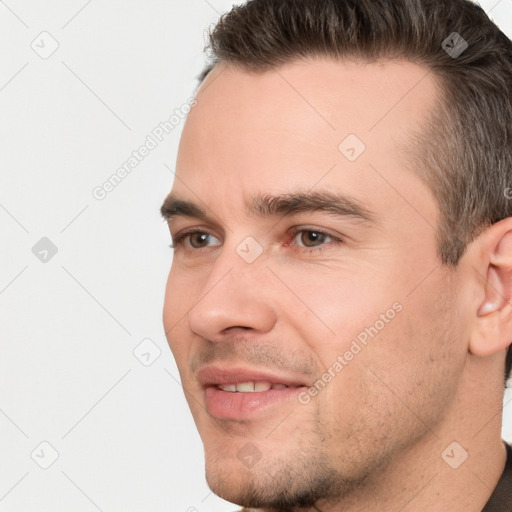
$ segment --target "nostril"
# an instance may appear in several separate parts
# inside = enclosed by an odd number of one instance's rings
[[[226,328],[219,331],[219,335],[218,339],[230,340],[233,342],[237,343],[248,339],[247,335],[251,332],[258,332],[253,327],[240,325],[242,326],[231,326]]]

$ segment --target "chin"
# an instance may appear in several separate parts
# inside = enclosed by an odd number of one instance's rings
[[[320,500],[340,494],[340,486],[346,490],[350,487],[335,470],[329,469],[329,464],[325,457],[320,457],[316,454],[301,453],[295,448],[276,453],[267,446],[261,452],[261,459],[255,451],[252,460],[247,457],[247,463],[243,463],[244,447],[253,443],[233,441],[222,446],[217,444],[214,448],[206,449],[206,480],[211,490],[225,500],[244,507],[286,510],[299,507],[311,507]],[[235,449],[241,443],[242,449]],[[246,453],[252,453],[250,447]],[[242,457],[236,456],[241,452]]]

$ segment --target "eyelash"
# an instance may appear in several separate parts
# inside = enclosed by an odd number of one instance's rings
[[[302,232],[312,232],[329,237],[331,241],[315,247],[295,246],[297,251],[307,253],[314,253],[318,254],[327,248],[326,246],[332,244],[338,244],[343,243],[342,239],[320,229],[308,228],[300,226],[292,228],[291,242],[284,245],[289,247],[298,234]],[[194,229],[187,230],[177,235],[169,247],[174,250],[185,247],[185,242],[186,238],[194,234],[205,234],[215,236],[205,230],[193,228]],[[209,249],[211,247],[203,247],[201,248],[191,248],[189,249],[198,252]]]

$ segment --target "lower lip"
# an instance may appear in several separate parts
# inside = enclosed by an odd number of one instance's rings
[[[205,403],[207,411],[213,416],[222,419],[231,419],[238,420],[245,419],[257,413],[268,409],[273,406],[282,405],[287,401],[292,401],[306,387],[293,387],[257,392],[234,392],[224,391],[214,386],[210,386],[205,389]]]

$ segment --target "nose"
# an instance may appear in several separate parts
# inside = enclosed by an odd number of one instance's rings
[[[255,333],[265,333],[270,331],[276,323],[277,316],[271,298],[268,284],[270,273],[263,262],[246,263],[233,250],[232,256],[219,255],[206,282],[195,304],[188,313],[188,322],[191,330],[202,337],[210,341],[219,342],[241,331],[249,330]]]

